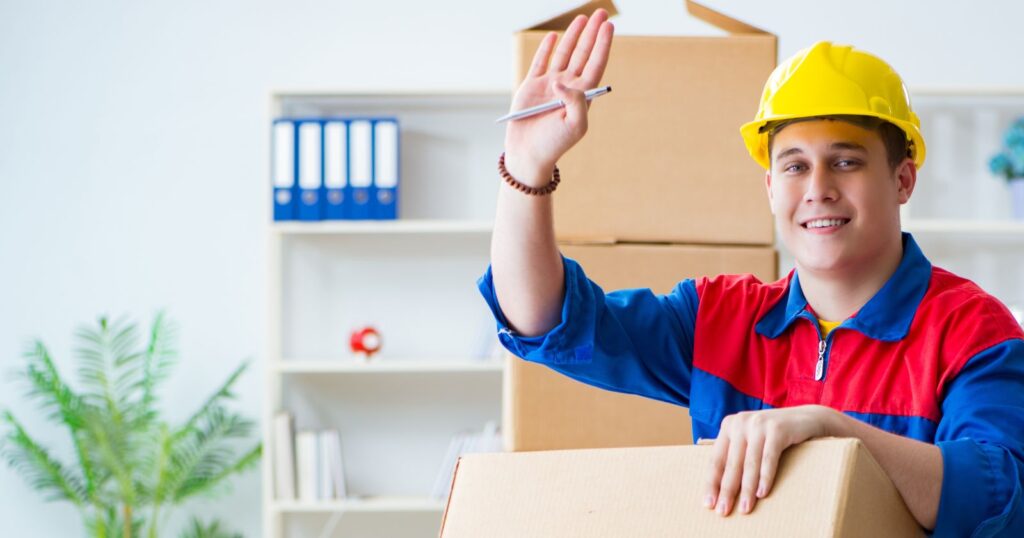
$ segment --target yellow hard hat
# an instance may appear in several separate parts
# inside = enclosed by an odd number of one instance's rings
[[[917,115],[911,110],[909,95],[902,80],[892,67],[876,56],[848,46],[823,41],[799,52],[781,64],[773,71],[765,85],[755,120],[743,125],[740,130],[750,155],[765,169],[769,169],[768,136],[765,126],[778,121],[821,116],[854,115],[875,117],[892,123],[904,131],[910,144],[910,155],[919,169],[923,165],[926,150]]]

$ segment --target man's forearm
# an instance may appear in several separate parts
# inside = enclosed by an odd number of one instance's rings
[[[943,475],[943,463],[941,451],[937,446],[886,432],[836,411],[828,425],[829,434],[838,437],[854,437],[860,439],[892,480],[916,520],[926,529],[934,529],[941,494]]]
[[[499,187],[498,202],[492,238],[491,255],[492,272],[496,296],[509,325],[523,336],[534,336],[546,333],[559,323],[564,292],[564,277],[562,263],[554,233],[551,196],[528,196],[503,183]],[[540,186],[551,177],[547,167],[516,168],[516,163],[508,162],[509,172],[517,175],[525,182]]]

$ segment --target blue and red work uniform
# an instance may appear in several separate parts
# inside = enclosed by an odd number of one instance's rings
[[[748,274],[680,281],[668,295],[657,295],[647,288],[603,292],[573,260],[563,257],[566,290],[559,324],[545,335],[521,338],[510,329],[495,297],[490,267],[477,284],[497,320],[500,342],[514,354],[595,386],[689,407],[694,439],[716,437],[723,417],[739,412],[811,404],[825,405],[889,432],[937,445],[943,455],[943,483],[935,536],[1024,536],[1024,333],[1005,306],[970,281],[931,265],[909,234],[903,234],[903,258],[895,273],[861,310],[823,337],[816,317],[804,298],[796,271],[776,282],[765,284]]]

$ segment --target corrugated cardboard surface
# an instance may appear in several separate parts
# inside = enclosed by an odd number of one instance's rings
[[[752,274],[764,282],[777,280],[777,251],[772,247],[715,246],[696,245],[614,244],[575,245],[563,244],[559,248],[564,255],[580,263],[588,277],[602,287],[606,292],[618,289],[641,287],[651,288],[655,293],[669,293],[678,282],[687,278],[725,274]]]
[[[528,451],[577,448],[623,447],[690,444],[692,439],[690,418],[686,408],[637,396],[607,391],[578,382],[540,365],[509,355],[506,364],[505,414],[503,435],[506,451]]]
[[[775,486],[768,497],[759,501],[752,514],[721,517],[700,505],[712,448],[708,446],[656,447],[468,455],[459,460],[440,534],[442,538],[481,537],[530,537],[535,538],[576,536],[599,537],[758,536],[872,538],[918,536],[922,534],[891,482],[858,439],[820,439],[796,446],[784,452]]]
[[[632,395],[621,394],[592,387],[563,376],[545,367],[510,356],[505,370],[504,409],[504,437],[507,450],[517,451],[686,444],[692,441],[689,415],[685,408]],[[775,249],[768,247],[722,247],[671,245],[561,245],[562,254],[580,263],[589,277],[607,291],[626,288],[647,287],[658,293],[668,293],[677,282],[685,278],[726,273],[751,273],[766,281],[775,280],[777,261]]]
[[[554,196],[555,227],[558,240],[607,240],[723,244],[773,244],[773,226],[763,185],[763,170],[748,156],[739,133],[739,126],[754,117],[764,82],[776,64],[776,37],[769,34],[748,33],[723,37],[661,37],[616,35],[602,84],[613,86],[612,93],[595,101],[590,110],[589,130],[584,139],[558,162],[563,180]],[[544,31],[531,30],[516,34],[518,81],[524,77]],[[745,26],[738,22],[730,30]],[[555,18],[562,23],[570,18]]]

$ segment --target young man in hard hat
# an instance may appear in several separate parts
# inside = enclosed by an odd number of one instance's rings
[[[756,119],[740,129],[751,155],[765,168],[766,191],[780,236],[795,258],[796,270],[778,282],[765,284],[748,275],[684,280],[665,296],[646,290],[624,290],[605,294],[574,261],[561,257],[554,238],[550,193],[557,185],[554,163],[586,133],[587,109],[581,90],[598,86],[607,60],[614,30],[601,9],[590,18],[577,17],[557,46],[554,32],[543,40],[512,105],[517,110],[558,98],[568,103],[564,109],[509,124],[500,170],[503,177],[492,241],[492,265],[478,283],[498,322],[500,342],[520,357],[544,364],[584,382],[690,407],[695,437],[716,438],[704,504],[724,515],[749,512],[770,491],[781,452],[787,447],[820,436],[858,437],[884,468],[921,526],[943,536],[1024,536],[1024,334],[1004,306],[969,281],[930,265],[910,235],[901,233],[899,207],[911,198],[926,147],[900,77],[883,60],[850,47],[819,43],[781,64],[768,79]]]

